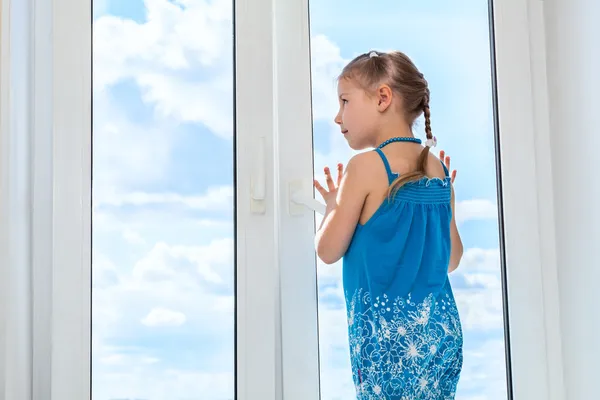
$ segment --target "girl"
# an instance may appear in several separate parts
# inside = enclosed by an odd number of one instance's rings
[[[358,399],[413,400],[454,400],[462,362],[462,330],[457,309],[447,274],[456,269],[462,256],[463,248],[454,217],[454,194],[448,169],[429,149],[437,143],[431,132],[428,84],[411,60],[401,52],[382,53],[374,51],[354,58],[343,70],[338,80],[340,108],[335,120],[352,149],[376,148],[356,155],[350,160],[343,175],[339,163],[337,186],[333,181],[329,169],[325,168],[327,190],[315,180],[315,186],[326,202],[327,210],[316,236],[316,251],[322,261],[330,265],[343,257],[343,284],[346,302],[352,371]],[[412,132],[413,122],[424,113],[427,142],[424,147]]]

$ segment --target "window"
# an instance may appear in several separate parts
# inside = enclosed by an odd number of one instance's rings
[[[561,344],[554,333],[556,292],[542,269],[540,230],[543,203],[536,197],[540,175],[528,152],[539,137],[536,71],[540,68],[529,47],[540,40],[540,10],[514,0],[490,2],[491,30],[485,2],[477,0],[429,10],[422,3],[380,4],[385,14],[340,3],[276,2],[205,0],[158,0],[139,2],[56,0],[51,3],[2,0],[0,135],[0,267],[4,278],[1,303],[3,360],[17,368],[1,371],[7,398],[48,397],[54,400],[129,398],[185,398],[291,400],[346,398],[351,395],[346,360],[345,335],[338,267],[320,268],[313,250],[316,203],[311,185],[315,169],[349,157],[332,131],[334,78],[344,60],[368,48],[402,48],[417,61],[432,85],[432,123],[437,136],[459,170],[457,185],[463,236],[470,249],[453,279],[464,319],[466,357],[461,396],[499,398],[549,398],[553,384],[549,377],[560,376],[561,363],[552,363],[549,350]],[[353,33],[324,12],[345,13],[344,24],[378,15],[395,29],[391,40],[374,34],[352,38]],[[474,150],[467,161],[456,144],[466,134]],[[402,32],[414,25],[417,14],[425,19],[410,32],[427,32],[410,41]],[[458,91],[474,100],[467,107],[447,96]],[[510,384],[505,380],[504,348],[508,348]],[[487,374],[492,386],[484,386],[475,370]],[[474,59],[470,64],[455,55],[455,51]],[[445,62],[444,77],[434,66]],[[458,111],[444,111],[447,102]],[[474,267],[480,261],[491,269]]]
[[[353,154],[333,119],[338,109],[335,79],[342,67],[358,54],[371,50],[399,49],[409,55],[428,81],[431,92],[431,118],[433,134],[438,138],[438,151],[444,149],[452,160],[452,167],[459,170],[455,185],[457,197],[457,220],[465,248],[465,253],[460,266],[450,277],[462,322],[464,339],[464,363],[457,398],[507,399],[506,336],[503,305],[504,267],[499,231],[497,178],[495,109],[489,33],[489,13],[487,0],[472,0],[444,5],[422,2],[389,2],[373,7],[364,3],[351,3],[341,7],[335,0],[311,2],[310,12],[315,176],[323,182],[323,167],[346,163]],[[341,261],[331,266],[318,264],[321,398],[327,400],[352,398],[355,389],[352,380],[346,329],[347,314],[341,280]],[[425,140],[423,118],[414,127],[415,135]],[[360,23],[361,30],[354,29]]]
[[[231,1],[177,3],[165,1],[151,2],[96,2],[93,29],[93,84],[92,345],[92,400],[103,400],[127,398],[228,399],[234,397],[235,301],[234,152],[235,140],[233,118],[233,10]]]

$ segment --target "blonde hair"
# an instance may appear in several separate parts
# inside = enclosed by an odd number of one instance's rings
[[[406,120],[412,128],[416,119],[424,113],[426,138],[433,139],[431,128],[429,103],[430,99],[430,93],[428,83],[409,57],[400,51],[394,51],[386,53],[371,51],[355,58],[344,67],[338,79],[350,79],[368,93],[375,91],[380,84],[387,84],[401,99],[402,112]],[[388,192],[390,196],[406,183],[419,180],[426,176],[426,169],[430,148],[425,146],[418,159],[417,170],[402,175],[391,184]]]

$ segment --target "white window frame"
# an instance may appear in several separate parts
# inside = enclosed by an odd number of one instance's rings
[[[510,350],[513,394],[515,399],[564,399],[559,310],[559,297],[555,248],[553,196],[548,119],[543,3],[536,0],[494,0],[493,5],[494,15],[499,135],[505,255],[507,280],[508,318],[510,329]]]
[[[2,0],[0,131],[0,282],[0,393],[5,398],[49,398],[53,400],[84,400],[90,398],[91,160],[91,2],[76,0]],[[316,399],[319,395],[316,273],[313,247],[314,219],[311,211],[290,201],[293,190],[306,196],[312,195],[312,138],[308,1],[237,0],[235,9],[236,82],[237,326],[237,400]],[[515,399],[561,399],[563,391],[558,296],[554,243],[552,194],[547,111],[542,3],[536,0],[494,0],[502,200],[506,256],[513,393]]]

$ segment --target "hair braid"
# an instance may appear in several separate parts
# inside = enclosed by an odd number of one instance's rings
[[[426,171],[428,161],[430,152],[430,147],[426,145],[419,155],[417,163],[418,166],[416,171],[403,175],[393,182],[388,191],[388,196],[391,196],[405,184],[412,181],[416,181],[427,176]],[[432,139],[433,137],[431,127],[431,116],[429,102],[429,89],[426,88],[422,103],[423,103],[423,113],[425,121],[425,130],[427,139]]]
[[[427,139],[432,139],[433,137],[431,127],[431,122],[430,118],[431,116],[429,102],[429,89],[426,89],[426,93],[423,100],[423,111],[425,122],[425,130]]]

